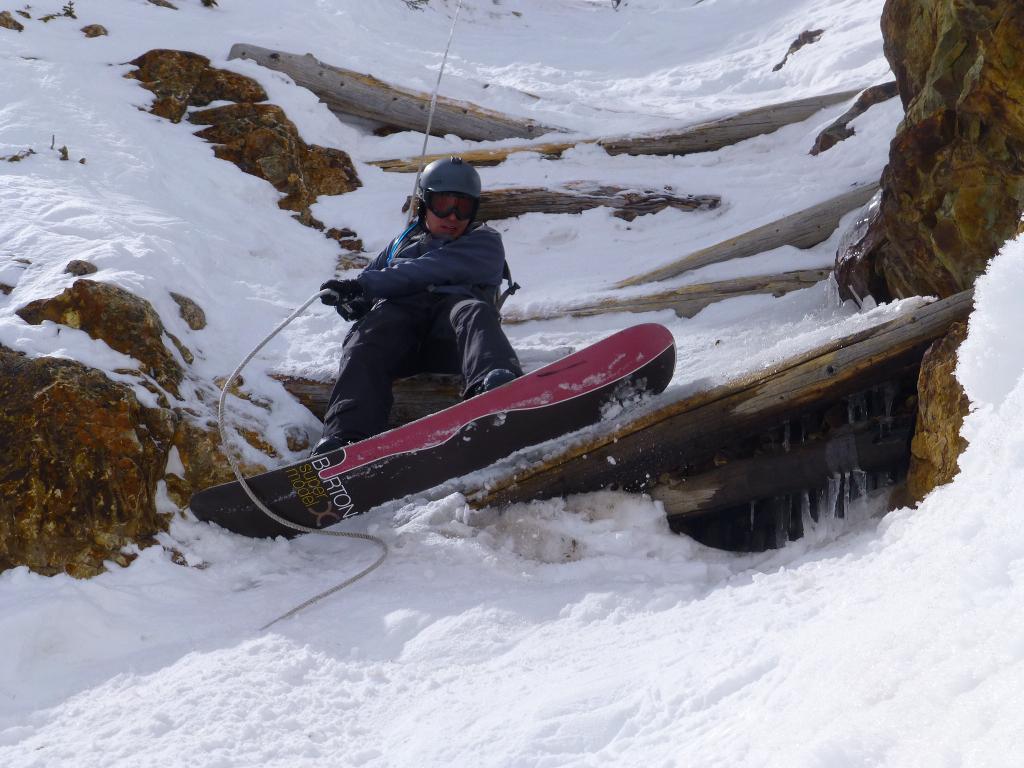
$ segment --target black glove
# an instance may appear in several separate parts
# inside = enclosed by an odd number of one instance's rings
[[[355,300],[363,297],[363,289],[357,280],[328,280],[319,287],[321,291],[328,290],[334,292],[321,296],[321,302],[326,305],[331,306],[338,306],[342,304],[349,304]]]
[[[336,308],[339,315],[347,321],[355,321],[360,319],[366,315],[372,307],[373,302],[364,295],[349,302],[338,304]]]

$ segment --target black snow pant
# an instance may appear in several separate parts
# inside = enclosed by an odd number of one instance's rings
[[[395,379],[423,372],[463,374],[465,391],[471,390],[492,370],[503,368],[522,374],[521,366],[501,327],[498,311],[493,304],[473,298],[448,294],[424,293],[381,302],[352,327],[344,342],[338,375],[324,420],[324,437],[337,437],[350,443],[385,431],[393,402],[392,385]]]

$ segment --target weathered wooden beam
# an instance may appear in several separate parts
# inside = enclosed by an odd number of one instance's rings
[[[769,454],[731,461],[711,471],[686,478],[667,477],[659,479],[650,492],[653,498],[662,502],[669,518],[681,519],[712,513],[756,500],[779,496],[817,487],[828,477],[857,470],[868,472],[887,470],[908,460],[913,429],[913,418],[907,418],[897,425],[887,426],[882,435],[878,421],[868,421],[839,427],[825,439],[794,446],[787,452]]]
[[[925,349],[955,321],[967,319],[973,305],[973,291],[968,291],[905,313],[887,323],[843,337],[790,359],[765,372],[757,372],[712,389],[673,401],[625,420],[602,425],[557,448],[548,447],[532,461],[530,456],[519,456],[489,468],[485,485],[473,486],[471,477],[458,484],[474,506],[503,504],[597,490],[611,486],[632,489],[646,488],[661,475],[714,452],[721,445],[768,428],[789,414],[869,388],[872,384],[893,379],[908,367],[918,366]]]
[[[422,374],[396,381],[393,388],[394,402],[390,417],[389,426],[397,426],[420,418],[458,403],[460,399],[462,384],[461,376],[434,374]],[[322,420],[326,411],[333,385],[332,381],[316,380],[282,374],[272,374],[283,386],[318,418]]]
[[[517,217],[528,213],[575,214],[601,206],[615,209],[615,216],[631,222],[637,216],[656,213],[668,208],[686,211],[717,209],[722,199],[716,195],[677,195],[669,186],[662,190],[636,189],[582,182],[572,182],[556,188],[522,187],[487,190],[481,194],[477,220],[490,221]],[[410,201],[408,197],[402,211],[407,211]]]
[[[536,320],[546,320],[564,317],[583,317],[618,312],[635,313],[671,309],[680,317],[692,317],[709,305],[730,298],[747,295],[768,294],[780,297],[791,291],[809,287],[827,278],[831,271],[830,267],[813,270],[801,270],[772,275],[763,275],[702,284],[690,285],[651,295],[607,298],[594,302],[578,303],[552,307],[534,312],[518,312],[514,309],[503,312],[503,322],[512,324]]]
[[[686,255],[666,265],[619,282],[614,287],[620,288],[667,279],[697,268],[730,260],[754,255],[786,245],[802,248],[809,248],[827,239],[835,230],[844,214],[867,203],[878,189],[878,182],[872,182],[855,188],[824,202],[739,235]]]
[[[427,155],[422,159],[425,165],[435,160],[455,155],[476,167],[497,166],[506,160],[510,155],[521,152],[531,152],[539,154],[546,158],[553,159],[560,157],[563,152],[580,144],[596,143],[596,140],[548,142],[512,147],[461,151],[455,150],[443,153]],[[379,167],[386,172],[409,173],[416,173],[420,164],[420,157],[370,161],[369,164]]]
[[[786,125],[804,120],[822,109],[848,100],[857,95],[858,90],[850,90],[776,104],[746,111],[735,115],[667,132],[634,136],[534,144],[483,150],[471,150],[454,153],[476,166],[492,166],[500,164],[512,154],[523,152],[534,152],[550,158],[558,157],[566,150],[581,144],[598,144],[610,154],[647,155],[681,155],[715,150],[756,136],[773,132]],[[386,171],[415,173],[419,166],[419,157],[375,161],[371,163]],[[426,156],[425,162],[449,156],[454,152]]]
[[[229,53],[229,59],[249,59],[265,67],[288,74],[297,84],[309,89],[336,114],[354,115],[385,124],[421,132],[425,131],[431,95],[390,85],[371,76],[323,63],[310,54],[300,55],[277,51],[248,44],[234,44]],[[477,141],[513,138],[532,138],[562,129],[507,115],[466,102],[438,97],[430,133],[439,136],[454,134],[464,139]]]
[[[799,99],[757,108],[673,132],[614,139],[603,139],[598,142],[609,154],[648,155],[679,155],[716,150],[756,136],[771,133],[787,125],[804,121],[822,109],[847,101],[860,93],[855,89]]]

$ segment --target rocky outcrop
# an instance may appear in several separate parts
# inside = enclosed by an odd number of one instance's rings
[[[219,158],[231,161],[244,171],[267,180],[286,196],[278,202],[281,208],[299,212],[306,210],[320,194],[337,195],[357,189],[360,184],[349,156],[340,150],[305,144],[296,128],[279,106],[267,104],[235,104],[191,113],[189,122],[209,126],[196,134],[217,145],[214,153]]]
[[[187,407],[167,398],[165,392],[176,395],[186,370],[164,343],[165,337],[178,344],[188,364],[192,354],[169,334],[151,304],[119,287],[87,280],[79,280],[57,297],[33,302],[17,311],[24,321],[37,323],[48,320],[81,330],[141,362],[142,371],[123,371],[136,376],[137,383],[158,395],[158,408],[141,404],[131,384],[111,381],[105,373],[71,360],[33,359],[0,347],[0,434],[24,436],[16,440],[0,441],[0,569],[24,564],[43,574],[64,572],[87,577],[103,570],[105,560],[126,564],[130,558],[120,552],[127,544],[148,542],[168,521],[157,513],[158,482],[165,481],[168,498],[183,508],[196,490],[234,479],[212,415],[194,410],[216,402],[211,384],[196,383],[199,402]],[[244,424],[232,429],[270,459],[278,453],[261,439],[259,430]],[[243,471],[254,475],[267,470],[264,464],[242,462]],[[183,296],[178,304],[200,314],[191,318],[198,325],[203,311]],[[263,408],[268,405],[237,389],[236,394]]]
[[[338,195],[357,189],[361,183],[349,156],[341,150],[306,144],[282,109],[276,105],[254,103],[267,99],[264,90],[250,78],[209,67],[209,59],[190,52],[154,49],[131,62],[140,69],[125,76],[134,78],[158,95],[151,112],[179,122],[189,106],[205,106],[215,99],[239,103],[190,113],[189,122],[206,127],[196,134],[216,145],[215,155],[236,165],[245,172],[267,180],[285,196],[278,203],[285,210],[296,211],[299,222],[323,231],[326,227],[313,217],[309,209],[319,195]]]
[[[17,310],[17,314],[28,323],[38,324],[46,320],[84,331],[93,338],[104,341],[112,349],[135,358],[142,364],[143,370],[171,394],[178,396],[178,387],[183,377],[183,368],[164,344],[163,338],[166,332],[158,314],[148,302],[117,286],[79,278],[71,287],[55,297],[36,301]],[[173,337],[166,334],[178,347],[188,362],[192,354]]]
[[[170,292],[170,296],[178,304],[180,316],[184,320],[191,330],[201,330],[206,327],[207,323],[205,312],[195,301],[184,295],[174,292]]]
[[[0,346],[0,430],[7,435],[19,435],[18,439],[0,440],[0,570],[23,565],[47,576],[63,572],[85,578],[102,572],[107,562],[127,565],[133,557],[124,548],[152,543],[154,535],[167,528],[171,515],[158,513],[158,484],[163,480],[169,499],[182,509],[197,490],[235,479],[222,450],[216,423],[179,408],[154,408],[141,405],[131,385],[112,381],[103,372],[74,361],[50,358],[33,359]],[[241,468],[248,476],[266,471],[267,465],[242,461]]]
[[[183,118],[189,106],[206,106],[214,101],[255,102],[264,101],[267,97],[266,92],[255,80],[239,74],[211,67],[208,58],[191,52],[159,49],[154,49],[129,62],[139,68],[124,77],[138,80],[142,86],[156,94],[156,99],[149,111],[177,123]]]
[[[134,543],[145,543],[168,522],[156,513],[156,484],[162,474],[174,431],[174,415],[168,410],[142,407],[129,385],[111,381],[103,373],[74,361],[51,358],[31,359],[0,346],[0,432],[18,439],[0,440],[0,570],[22,564],[44,574],[66,572],[82,578],[104,571],[104,560],[126,564],[130,558],[121,549]]]
[[[1024,61],[1019,43],[1024,37],[1024,5],[1017,0],[966,0],[937,3],[932,0],[886,0],[882,21],[886,55],[895,74],[906,116],[891,144],[889,162],[882,177],[883,195],[872,248],[863,254],[863,269],[877,275],[886,292],[878,299],[916,295],[947,296],[970,287],[1003,242],[1015,233],[1024,208],[1024,88]],[[851,296],[840,274],[840,291]]]
[[[918,405],[917,424],[911,447],[911,461],[907,481],[907,494],[911,503],[920,501],[933,489],[952,480],[958,471],[958,459],[968,444],[959,434],[969,406],[969,400],[954,373],[959,349],[967,333],[967,324],[955,323],[944,338],[933,343],[924,356],[918,380]]]
[[[187,507],[191,495],[200,489],[235,480],[229,462],[222,452],[219,431],[214,420],[201,423],[195,419],[183,418],[178,423],[172,440],[180,465],[168,469],[164,478],[169,498],[180,508]],[[267,471],[266,465],[240,461],[240,470],[249,477]]]
[[[76,259],[69,262],[63,271],[67,274],[71,274],[79,277],[83,277],[90,274],[94,274],[99,270],[96,266],[90,262]]]
[[[14,18],[9,11],[2,11],[0,14],[0,28],[5,28],[11,30],[20,32],[24,30],[24,26]]]
[[[84,26],[81,30],[87,38],[92,38],[109,35],[107,29],[101,25],[97,24]]]

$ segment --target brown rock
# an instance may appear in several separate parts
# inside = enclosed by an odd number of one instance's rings
[[[348,228],[330,228],[325,231],[325,236],[338,242],[341,247],[348,251],[359,253],[363,251],[364,247],[363,241],[358,237],[356,232]]]
[[[356,269],[364,269],[372,260],[372,254],[357,252],[344,253],[339,255],[335,271],[336,275],[349,270]]]
[[[883,193],[876,248],[867,255],[873,269],[883,280],[888,294],[877,298],[931,294],[944,297],[970,287],[1002,244],[1015,233],[1024,210],[1024,98],[1024,62],[1020,42],[1024,37],[1024,5],[1017,0],[966,0],[938,3],[928,0],[886,0],[882,22],[886,54],[896,76],[899,92],[908,112],[891,144],[889,163],[882,176]]]
[[[188,117],[191,123],[209,126],[196,134],[217,145],[214,151],[217,157],[233,162],[244,171],[267,180],[286,196],[278,203],[283,209],[308,213],[308,208],[320,194],[335,195],[354,190],[361,185],[349,156],[344,151],[304,144],[294,125],[277,105],[241,103],[194,112]]]
[[[293,452],[304,452],[310,449],[311,445],[311,437],[307,431],[303,428],[295,426],[288,426],[285,431],[286,442],[289,450]]]
[[[208,58],[190,52],[156,49],[148,52],[129,63],[139,68],[124,77],[138,80],[142,86],[153,92],[157,97],[150,111],[155,114],[179,123],[189,106],[204,106],[219,100],[248,102],[265,100],[267,96],[262,86],[250,78],[231,72],[210,67]]]
[[[65,266],[64,273],[80,277],[96,273],[99,269],[93,264],[83,260],[73,260]]]
[[[847,125],[853,120],[866,112],[870,107],[888,100],[898,95],[895,80],[865,89],[857,98],[852,106],[842,115],[819,134],[809,154],[815,156],[829,149],[838,143],[854,135],[855,131]]]
[[[27,322],[37,324],[47,320],[85,331],[93,338],[104,341],[111,348],[130,356],[141,362],[144,370],[163,387],[176,396],[184,371],[163,342],[164,328],[159,316],[148,302],[119,287],[84,279],[80,279],[58,296],[33,302],[17,310],[17,315]]]
[[[19,22],[7,11],[0,12],[0,27],[20,32],[24,30],[24,26]]]
[[[170,292],[172,299],[178,304],[181,316],[191,330],[201,330],[206,327],[207,323],[205,313],[199,305],[191,299],[179,293]]]
[[[87,38],[93,38],[101,36],[108,36],[108,31],[102,25],[96,24],[84,26],[81,30]]]
[[[887,294],[887,288],[881,276],[875,271],[873,262],[868,255],[880,247],[879,238],[884,238],[884,230],[878,225],[881,214],[881,191],[878,191],[862,209],[857,219],[843,235],[838,246],[834,273],[836,281],[842,288],[843,298],[852,299],[861,307],[866,297],[879,297]]]
[[[924,356],[918,383],[919,394],[917,424],[911,447],[911,460],[907,482],[907,492],[911,503],[920,501],[933,489],[952,480],[958,471],[958,459],[968,445],[960,435],[961,426],[968,411],[969,401],[962,387],[954,375],[958,350],[966,336],[967,326],[963,323],[955,323],[944,338],[933,343]]]
[[[215,420],[202,425],[193,419],[182,418],[178,423],[172,442],[177,449],[184,469],[184,475],[169,474],[164,477],[169,498],[181,508],[186,508],[192,494],[199,490],[215,485],[236,480],[230,465],[222,451],[219,432]],[[240,461],[240,468],[244,475],[249,476],[265,472],[269,468],[263,465]]]
[[[0,434],[24,436],[18,440],[0,440],[0,570],[23,564],[44,575],[65,572],[80,578],[103,572],[106,559],[125,565],[132,559],[119,551],[131,543],[146,543],[155,533],[166,528],[166,520],[156,513],[155,490],[169,450],[174,418],[168,410],[142,408],[129,385],[112,382],[103,373],[74,361],[49,358],[31,359],[0,346]]]

